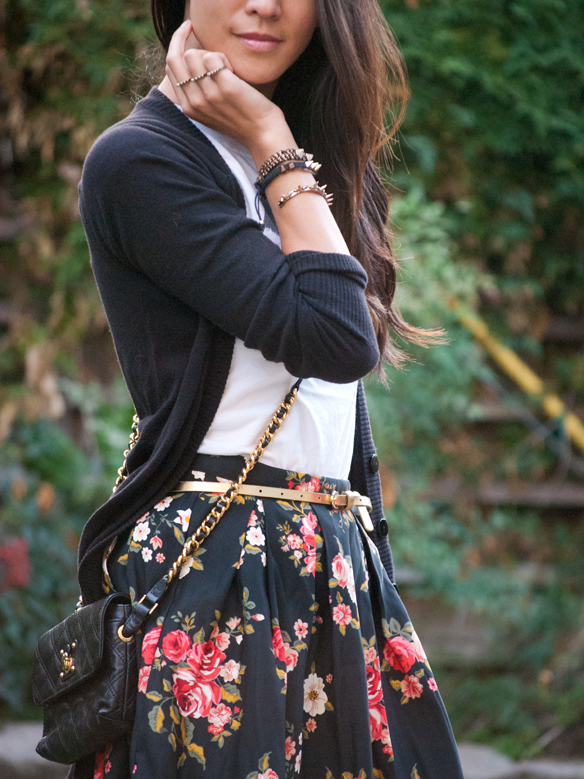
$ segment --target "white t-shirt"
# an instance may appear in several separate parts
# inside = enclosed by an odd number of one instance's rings
[[[262,462],[271,466],[292,471],[343,479],[348,478],[353,450],[357,383],[336,384],[313,378],[303,379],[293,410],[262,457]],[[297,380],[282,364],[266,360],[259,350],[248,349],[241,340],[236,338],[229,376],[215,417],[199,449],[202,454],[248,456],[254,449],[260,436],[282,399]],[[257,221],[267,219],[263,205],[257,201],[254,183],[257,177],[257,169],[249,150],[236,141],[191,119],[217,149],[236,178],[245,196],[247,216]],[[275,224],[268,219],[264,232],[275,244],[281,245]]]

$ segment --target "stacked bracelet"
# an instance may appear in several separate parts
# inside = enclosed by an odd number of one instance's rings
[[[262,180],[275,168],[282,163],[288,161],[293,161],[308,162],[313,160],[313,155],[305,152],[304,149],[298,148],[300,149],[288,149],[282,150],[274,154],[263,163],[258,172],[258,180]]]
[[[277,204],[279,208],[282,208],[285,203],[300,194],[312,192],[323,196],[330,208],[333,201],[333,195],[326,192],[326,185],[320,186],[318,183],[310,186],[304,186],[300,185],[281,197]]]
[[[259,198],[266,200],[266,188],[276,177],[293,170],[302,170],[312,173],[317,173],[322,166],[313,159],[313,155],[306,152],[302,149],[285,149],[274,154],[262,164],[258,172],[258,177],[255,184],[258,194],[256,198],[256,207],[259,207]],[[330,207],[333,201],[333,195],[326,192],[326,185],[320,186],[317,181],[314,185],[306,186],[299,185],[282,196],[277,204],[280,209],[285,203],[300,194],[311,192],[318,194],[324,198]]]
[[[255,186],[261,198],[266,200],[266,188],[275,178],[287,172],[294,170],[303,170],[309,173],[316,174],[322,166],[314,160],[303,161],[297,160],[291,160],[277,165],[267,174],[263,178],[258,177],[255,183]]]

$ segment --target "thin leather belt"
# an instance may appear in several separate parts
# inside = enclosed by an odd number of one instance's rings
[[[347,490],[342,492],[322,493],[245,484],[239,489],[239,494],[263,498],[271,498],[282,499],[326,505],[331,505],[336,509],[357,511],[366,530],[371,533],[374,529],[369,513],[372,506],[370,499],[355,491]],[[227,491],[232,484],[228,482],[181,481],[172,492],[197,492],[222,494]]]

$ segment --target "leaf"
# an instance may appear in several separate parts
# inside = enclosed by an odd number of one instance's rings
[[[352,628],[359,629],[360,625],[359,621],[354,618],[351,621]]]
[[[179,526],[174,525],[173,527],[174,535],[178,542],[182,546],[184,546],[185,542],[184,536],[182,532],[178,527]]]
[[[167,679],[163,679],[163,688],[165,692],[171,692],[172,690],[172,686],[168,680]]]
[[[129,556],[127,553],[118,558],[117,562],[122,565],[126,565],[128,564],[128,560]]]
[[[177,765],[177,768],[180,768],[182,766],[186,759],[186,754],[183,752],[179,758]]]
[[[334,707],[330,701],[327,701],[325,705],[325,708],[329,711],[334,711]]]
[[[278,677],[283,680],[286,679],[286,671],[283,670],[279,668],[276,668],[276,672]]]
[[[401,690],[401,682],[397,680],[390,680],[390,683],[393,689],[396,690]]]
[[[374,768],[373,771],[373,775],[374,779],[384,779],[383,772],[378,769]]]
[[[151,700],[155,702],[162,700],[162,695],[155,691],[151,691],[153,692],[146,693],[146,697]]]
[[[399,622],[394,618],[392,617],[390,620],[389,624],[389,628],[390,632],[392,635],[399,634],[401,633],[401,626]]]
[[[247,634],[251,634],[255,632],[253,626],[249,624],[246,624],[245,627],[245,633]]]
[[[231,724],[230,725],[231,729],[234,731],[238,730],[240,728],[241,724],[239,720],[232,720]]]
[[[164,722],[164,712],[161,706],[156,706],[149,712],[148,717],[149,723],[152,730],[158,733],[164,732],[163,724]]]
[[[180,719],[177,707],[171,704],[170,709],[170,714],[171,718],[177,725],[180,724]]]
[[[174,751],[178,750],[177,749],[177,741],[175,736],[173,732],[169,733],[168,739],[173,748]]]
[[[238,689],[236,685],[229,683],[225,683],[221,689],[222,698],[228,702],[233,703],[242,699]]]
[[[296,509],[294,506],[286,501],[277,501],[278,505],[279,505],[284,509],[288,511],[295,511]]]
[[[269,767],[269,757],[271,753],[272,752],[269,752],[264,754],[264,755],[260,760],[258,764],[259,770],[263,772],[265,772]]]
[[[206,760],[204,756],[204,752],[203,748],[193,743],[189,743],[187,747],[189,756],[195,758],[201,764],[205,767]]]

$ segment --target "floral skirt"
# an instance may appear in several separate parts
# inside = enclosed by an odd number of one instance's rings
[[[376,549],[352,513],[302,502],[239,496],[194,558],[182,567],[180,576],[146,625],[140,643],[139,693],[133,734],[128,742],[118,742],[96,757],[94,779],[170,779],[174,777],[224,779],[463,779],[450,725],[426,656],[400,599],[383,568]],[[206,516],[218,496],[191,492],[169,495],[136,522],[128,538],[119,539],[106,560],[104,585],[141,597],[177,558],[184,542]],[[247,483],[324,492],[349,488],[349,482],[282,471],[259,463]],[[241,467],[242,458],[198,456],[191,479],[235,478]]]

